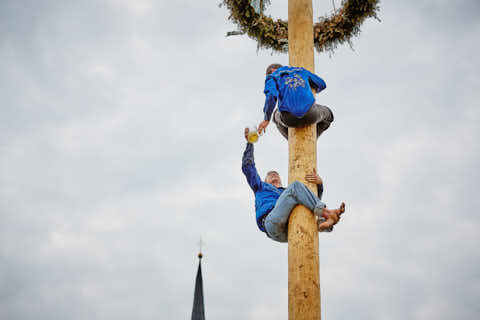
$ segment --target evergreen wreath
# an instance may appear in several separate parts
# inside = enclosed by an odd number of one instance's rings
[[[230,11],[229,21],[230,19],[239,27],[239,31],[228,32],[227,36],[243,34],[247,34],[250,38],[257,40],[259,48],[270,48],[276,51],[283,52],[288,52],[288,22],[280,19],[274,21],[270,16],[266,16],[262,13],[271,0],[223,0],[220,6],[225,5]],[[336,49],[338,45],[347,42],[352,48],[351,38],[360,34],[360,26],[366,18],[373,17],[380,21],[377,15],[379,8],[379,0],[342,0],[341,8],[335,10],[331,16],[320,17],[318,22],[313,25],[314,41],[314,45],[318,52],[327,51],[332,52]]]

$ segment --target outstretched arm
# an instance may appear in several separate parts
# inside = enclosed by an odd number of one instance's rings
[[[242,171],[246,178],[249,185],[254,193],[258,191],[261,187],[262,183],[255,166],[254,157],[254,147],[252,143],[247,143],[247,145],[243,155],[242,162]],[[246,140],[249,132],[248,128],[245,128],[245,136]]]
[[[262,133],[268,125],[277,102],[278,92],[274,78],[270,76],[268,76],[265,82],[265,87],[264,91],[265,95],[265,102],[263,112],[264,110],[264,119],[259,126],[259,133]]]

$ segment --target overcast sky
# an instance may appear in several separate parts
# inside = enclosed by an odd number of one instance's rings
[[[226,38],[224,33],[237,29],[228,19],[228,9],[218,7],[219,0],[197,1],[114,0],[54,1],[0,0],[0,319],[37,319],[190,319],[199,239],[206,241],[203,263],[206,315],[207,319],[287,320],[287,245],[271,241],[257,229],[254,217],[254,197],[240,169],[244,148],[243,127],[262,120],[264,69],[270,62],[288,63],[288,55],[256,50],[256,42],[244,36]],[[480,315],[480,250],[479,219],[480,101],[480,2],[473,0],[381,1],[380,22],[370,19],[363,24],[361,36],[353,40],[354,51],[343,45],[332,55],[315,53],[316,73],[326,80],[327,89],[317,96],[317,101],[332,108],[336,121],[318,141],[318,170],[325,182],[324,201],[332,207],[345,200],[348,211],[333,233],[320,235],[320,270],[323,319],[478,319]],[[287,144],[272,124],[254,148],[259,175],[276,168],[287,182]],[[266,14],[287,18],[287,0],[273,2]],[[314,0],[314,17],[322,16],[332,11],[332,1]]]

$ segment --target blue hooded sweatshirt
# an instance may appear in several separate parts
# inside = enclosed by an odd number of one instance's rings
[[[278,107],[279,111],[286,111],[299,118],[303,117],[310,109],[315,102],[315,98],[312,92],[313,88],[317,94],[327,87],[322,78],[301,67],[295,67],[283,66],[270,75],[266,76],[264,92],[266,96],[265,104],[263,110],[265,115],[264,120],[270,121],[272,113],[278,100]]]

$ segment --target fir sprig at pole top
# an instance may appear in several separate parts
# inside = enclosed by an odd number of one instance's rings
[[[288,52],[288,22],[280,19],[275,20],[271,17],[263,14],[266,7],[270,4],[270,0],[225,0],[220,4],[227,7],[230,11],[229,19],[237,25],[239,30],[226,34],[230,35],[246,34],[251,38],[257,40],[259,47],[280,52]],[[366,18],[372,17],[378,20],[379,0],[343,0],[340,7],[334,11],[332,15],[328,16],[320,17],[318,22],[313,25],[314,45],[318,52],[327,51],[332,52],[340,45],[346,42],[351,45],[351,38],[360,34],[360,27]]]

